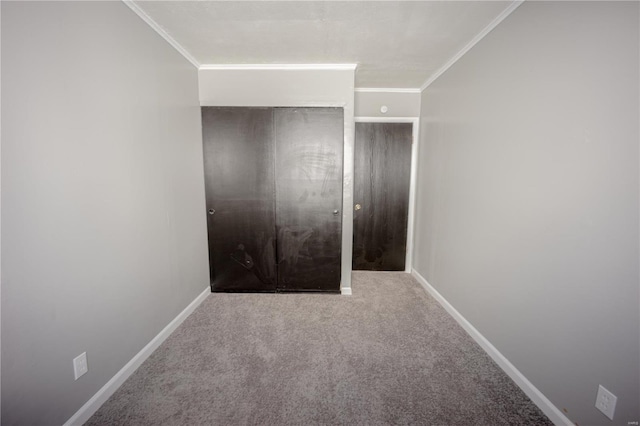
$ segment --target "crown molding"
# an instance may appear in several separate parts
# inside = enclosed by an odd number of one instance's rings
[[[182,55],[192,64],[197,68],[200,68],[200,63],[181,45],[176,41],[150,17],[132,0],[121,0],[126,5],[146,23],[162,37]]]
[[[354,90],[355,92],[370,93],[421,93],[422,90],[419,88],[355,88]]]
[[[479,33],[466,45],[439,69],[426,80],[424,84],[420,87],[420,91],[423,91],[452,66],[463,56],[498,25],[522,4],[526,0],[515,0],[488,25]]]
[[[354,70],[357,68],[357,64],[203,64],[199,66],[199,70]]]

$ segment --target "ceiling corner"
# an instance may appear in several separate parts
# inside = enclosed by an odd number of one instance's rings
[[[526,0],[514,0],[511,4],[492,21],[482,30],[467,44],[444,64],[444,65],[427,78],[420,88],[421,93],[443,74],[461,58],[496,27],[522,4]]]
[[[147,24],[154,30],[173,47],[192,64],[197,68],[200,68],[200,63],[181,45],[174,39],[157,23],[150,17],[132,0],[121,0],[126,5]]]

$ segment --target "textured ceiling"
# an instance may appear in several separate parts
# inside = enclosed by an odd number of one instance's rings
[[[510,5],[511,1],[303,1],[137,1],[134,3],[201,64],[324,64],[357,63],[356,87],[399,88],[417,88],[454,56]]]

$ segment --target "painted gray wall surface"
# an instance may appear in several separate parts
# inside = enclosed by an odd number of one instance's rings
[[[276,107],[309,106],[343,106],[350,101],[353,103],[353,97],[355,70],[346,66],[341,69],[328,69],[324,68],[312,69],[242,68],[217,68],[209,69],[204,66],[199,72],[199,85],[200,101],[202,106],[272,106]]]
[[[639,3],[526,2],[434,83],[422,95],[420,170],[417,200],[414,267],[558,408],[567,408],[569,419],[582,425],[624,424],[638,420],[639,382],[639,123]],[[598,383],[619,397],[614,423],[610,421],[594,407]]]
[[[355,113],[356,117],[418,117],[420,114],[421,93],[373,92],[367,92],[355,91]],[[382,113],[381,108],[384,104],[388,109],[387,113]]]
[[[18,3],[2,2],[2,417],[2,424],[61,424],[68,419],[208,285],[208,272],[200,116],[196,69],[121,2],[70,2]],[[89,372],[77,381],[73,379],[72,358],[87,350]]]

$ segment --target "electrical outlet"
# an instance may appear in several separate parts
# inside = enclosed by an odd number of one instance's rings
[[[609,419],[613,420],[617,397],[607,390],[603,386],[599,385],[595,406],[599,410],[606,415]]]
[[[77,357],[73,359],[74,373],[75,380],[78,380],[80,377],[88,372],[88,367],[86,351],[81,354]]]

